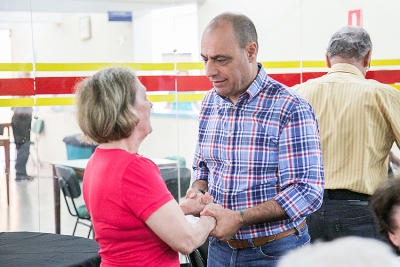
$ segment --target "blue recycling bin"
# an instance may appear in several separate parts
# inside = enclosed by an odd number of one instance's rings
[[[93,153],[96,147],[96,146],[89,144],[85,143],[80,140],[81,134],[75,134],[77,135],[68,136],[63,139],[66,145],[67,153],[67,158],[68,160],[79,159],[88,159]]]

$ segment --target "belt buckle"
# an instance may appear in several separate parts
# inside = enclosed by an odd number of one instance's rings
[[[231,246],[230,241],[232,240],[228,240],[227,242],[228,246],[232,249],[236,249],[236,248]]]

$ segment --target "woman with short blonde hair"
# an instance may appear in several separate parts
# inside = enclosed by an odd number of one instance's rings
[[[201,216],[199,221],[194,224],[188,222],[183,212],[167,188],[155,163],[138,153],[141,142],[152,132],[150,117],[152,103],[146,98],[146,90],[134,73],[126,68],[107,68],[80,82],[76,87],[76,99],[78,123],[86,138],[99,144],[89,161],[85,171],[83,183],[83,196],[93,223],[96,240],[99,244],[103,267],[116,266],[180,266],[178,253],[188,254],[205,242],[206,239],[215,226],[215,219],[208,216]],[[213,205],[211,196],[207,193],[203,199]]]

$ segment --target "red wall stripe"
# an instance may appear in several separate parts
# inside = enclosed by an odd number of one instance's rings
[[[16,78],[12,79],[0,79],[0,96],[14,95],[23,96],[28,96],[35,95],[34,88],[34,79],[32,78]]]
[[[36,80],[36,94],[40,95],[45,94],[73,94],[74,92],[74,87],[76,83],[77,83],[85,77],[38,77],[34,80]]]
[[[400,83],[400,70],[382,70],[378,71],[371,71],[367,72],[366,78],[369,79],[374,79],[383,83],[389,84]]]
[[[35,78],[22,78],[0,79],[0,96],[24,96],[50,94],[73,94],[75,84],[85,77],[37,77]],[[206,91],[213,87],[207,76],[140,76],[139,79],[149,92],[166,91],[175,91],[175,81],[179,92]],[[269,76],[288,86],[299,84],[302,77],[303,82],[313,78],[320,77],[327,72],[305,72],[301,73],[271,74]],[[386,84],[400,83],[400,70],[381,70],[377,71],[370,71],[366,74],[368,79],[374,79]],[[34,81],[36,86],[36,90],[34,90]]]

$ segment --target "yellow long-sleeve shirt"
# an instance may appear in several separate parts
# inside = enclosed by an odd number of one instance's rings
[[[325,189],[347,189],[352,191],[372,195],[379,183],[388,178],[388,154],[395,141],[400,148],[400,91],[391,86],[372,80],[366,79],[356,67],[350,64],[341,63],[333,65],[326,75],[292,87],[305,97],[313,107],[320,127],[321,140],[325,173]]]

